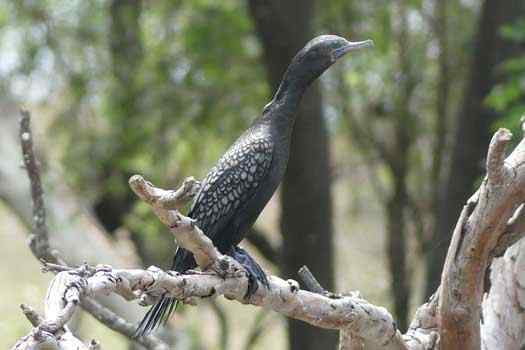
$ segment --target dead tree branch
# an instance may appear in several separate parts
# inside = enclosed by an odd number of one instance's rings
[[[65,285],[56,276],[50,287],[46,297],[44,318],[40,317],[34,310],[27,306],[22,306],[22,310],[34,327],[31,333],[15,344],[14,349],[30,349],[46,344],[58,349],[91,349],[96,348],[94,340],[87,346],[74,337],[66,325],[80,301],[80,295],[84,292],[78,284],[73,290],[69,284]],[[37,259],[46,263],[45,268],[52,271],[70,274],[72,270],[51,250],[45,212],[44,196],[40,175],[39,165],[34,152],[32,133],[30,125],[30,112],[21,110],[20,130],[19,134],[24,164],[30,183],[33,208],[33,231],[29,238],[29,246]],[[87,297],[82,300],[81,306],[88,312],[107,326],[131,339],[134,333],[134,326],[97,302]],[[147,336],[135,340],[148,349],[168,349],[166,345],[155,337]],[[60,263],[60,266],[53,263]]]
[[[464,208],[454,231],[452,242],[449,248],[442,277],[439,302],[440,335],[441,347],[448,350],[475,350],[481,348],[480,319],[482,298],[484,290],[484,278],[494,253],[498,248],[498,243],[504,246],[509,243],[501,243],[509,229],[515,230],[516,218],[522,217],[520,207],[525,200],[525,168],[525,140],[521,141],[511,155],[505,159],[505,147],[511,136],[508,130],[500,129],[494,135],[490,144],[487,159],[487,175],[476,195]]]
[[[491,289],[484,297],[482,305],[483,315],[481,327],[482,350],[501,349],[522,349],[525,344],[525,315],[523,311],[525,308],[525,280],[523,276],[523,271],[525,271],[525,240],[521,241],[507,250],[503,257],[494,260],[491,266]]]
[[[165,293],[191,304],[221,295],[239,302],[267,308],[323,328],[344,329],[350,333],[363,338],[372,339],[386,348],[397,349],[405,349],[395,344],[402,344],[403,340],[396,330],[392,318],[384,308],[375,306],[356,296],[329,297],[299,289],[297,282],[290,280],[286,281],[274,276],[270,276],[270,289],[261,288],[248,300],[243,299],[248,286],[247,275],[240,265],[228,257],[222,257],[220,274],[209,271],[198,272],[188,275],[166,272],[154,267],[144,270],[124,270],[114,269],[108,266],[82,266],[77,269],[59,272],[51,283],[46,297],[45,322],[34,329],[29,337],[43,330],[58,337],[67,332],[66,324],[78,304],[83,298],[112,293],[118,294],[127,300],[140,299],[143,304],[151,304]],[[22,345],[17,345],[14,349],[23,349]],[[24,339],[23,344],[29,339]]]
[[[302,320],[318,327],[343,330],[352,339],[365,339],[370,343],[385,349],[408,349],[402,335],[397,330],[392,317],[384,308],[373,305],[355,294],[337,295],[326,295],[314,293],[300,289],[298,283],[292,280],[286,281],[274,276],[269,277],[270,288],[260,285],[256,293],[248,299],[244,299],[248,285],[246,270],[234,260],[221,254],[213,245],[210,239],[194,224],[193,220],[182,215],[176,210],[179,197],[194,193],[198,183],[193,180],[186,180],[175,196],[168,196],[166,191],[157,188],[139,176],[133,176],[130,180],[130,185],[137,195],[151,205],[155,213],[163,223],[167,225],[181,247],[191,250],[203,271],[185,275],[174,272],[165,272],[155,267],[145,270],[115,269],[108,266],[91,267],[87,265],[73,270],[47,264],[47,269],[60,271],[50,285],[46,304],[62,306],[47,309],[55,310],[51,317],[46,314],[45,319],[58,326],[52,329],[57,335],[67,331],[67,327],[62,327],[76,304],[64,302],[63,295],[72,295],[74,301],[103,294],[115,293],[129,300],[139,298],[142,305],[152,304],[162,295],[169,295],[190,304],[195,304],[199,301],[222,295],[229,299],[273,310],[286,316]],[[409,349],[423,349],[419,344]]]
[[[129,239],[119,234],[118,240],[112,239],[89,210],[84,206],[79,195],[70,189],[65,182],[61,166],[50,158],[44,159],[45,154],[38,151],[37,143],[46,147],[54,147],[53,143],[37,142],[36,137],[38,129],[32,122],[31,131],[35,144],[35,154],[37,158],[37,164],[46,163],[46,177],[42,176],[44,169],[40,169],[44,190],[48,188],[53,190],[45,190],[45,220],[51,252],[58,251],[61,259],[72,265],[78,265],[84,262],[95,264],[102,262],[123,268],[131,268],[139,266],[139,259]],[[20,151],[20,112],[17,106],[10,103],[0,103],[0,157],[0,201],[4,203],[12,214],[17,216],[26,228],[28,238],[34,235],[34,216],[32,212],[30,183],[25,181],[27,174],[23,155]],[[135,322],[142,317],[144,310],[137,305],[129,304],[116,295],[101,298],[97,301],[123,318]]]
[[[269,276],[269,287],[260,286],[252,297],[245,298],[248,285],[247,273],[239,263],[227,256],[222,255],[192,219],[181,214],[178,210],[198,192],[200,183],[189,177],[177,191],[169,191],[158,188],[137,174],[128,181],[133,191],[150,206],[159,219],[168,227],[180,246],[192,252],[201,270],[185,274],[151,267],[146,270],[84,265],[76,268],[47,263],[44,269],[57,273],[48,289],[43,317],[24,305],[23,310],[33,327],[32,331],[18,342],[13,349],[31,349],[38,345],[45,344],[54,349],[92,349],[98,347],[96,343],[84,344],[68,330],[67,323],[79,305],[91,311],[104,323],[124,334],[130,334],[134,328],[97,305],[91,298],[102,295],[117,294],[129,301],[139,299],[141,305],[149,305],[166,295],[193,305],[203,300],[223,296],[230,300],[265,308],[322,328],[340,330],[340,349],[350,350],[365,349],[425,350],[436,349],[495,349],[504,344],[510,348],[520,347],[525,333],[525,319],[522,314],[525,284],[519,274],[525,267],[522,252],[523,240],[508,249],[503,257],[496,260],[491,277],[494,285],[481,306],[485,274],[496,253],[504,250],[523,235],[523,204],[525,200],[525,140],[521,142],[510,156],[504,159],[505,144],[510,140],[510,133],[500,129],[494,136],[487,156],[487,176],[480,188],[464,206],[455,229],[445,264],[441,286],[431,299],[417,310],[415,318],[406,334],[401,334],[389,312],[364,300],[358,293],[336,294],[325,291],[305,268],[302,273],[311,292],[300,288],[296,281]],[[151,349],[166,349],[165,345],[153,337],[137,339],[141,344]],[[480,327],[480,312],[483,312],[484,322]]]
[[[49,245],[47,225],[46,224],[46,213],[44,204],[42,184],[41,182],[39,165],[34,153],[32,133],[30,126],[30,115],[28,111],[22,109],[21,116],[19,134],[22,150],[24,167],[25,167],[30,183],[32,203],[33,219],[33,231],[29,238],[29,245],[36,258],[40,260],[43,259],[50,262],[57,262],[56,258],[52,253]]]

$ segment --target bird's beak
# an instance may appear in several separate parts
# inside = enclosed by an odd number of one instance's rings
[[[368,40],[356,42],[352,42],[348,41],[346,45],[335,50],[334,51],[332,55],[336,60],[343,56],[347,53],[351,51],[364,48],[373,47],[374,44],[372,40],[368,39]]]

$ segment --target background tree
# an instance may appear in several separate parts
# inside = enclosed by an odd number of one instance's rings
[[[520,52],[519,47],[516,42],[510,41],[503,36],[501,30],[504,25],[512,23],[522,16],[525,6],[523,1],[499,1],[485,0],[482,6],[473,45],[470,68],[461,105],[457,113],[456,121],[454,125],[455,135],[450,156],[450,167],[443,181],[437,206],[436,227],[431,241],[437,243],[434,249],[429,249],[427,257],[427,280],[426,295],[432,294],[440,281],[441,270],[453,226],[458,212],[467,198],[471,195],[475,186],[483,172],[482,166],[485,155],[483,149],[490,141],[490,130],[492,126],[502,115],[486,104],[486,100],[489,93],[502,78],[501,64],[507,59],[518,56]]]
[[[322,107],[323,103],[321,91],[318,84],[313,84],[306,93],[299,109],[290,150],[290,158],[287,170],[281,189],[281,217],[282,251],[281,270],[287,276],[294,277],[301,266],[307,265],[327,289],[334,289],[334,280],[332,222],[332,206],[330,190],[330,177],[328,139]],[[282,1],[251,0],[249,4],[250,12],[263,47],[263,57],[271,90],[275,92],[290,61],[312,36],[316,7],[314,1]],[[296,320],[288,320],[288,336],[291,349],[308,349],[335,348],[337,343],[337,333],[319,330]]]

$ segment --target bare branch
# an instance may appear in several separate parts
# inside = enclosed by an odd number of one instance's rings
[[[147,270],[114,269],[108,266],[93,267],[85,265],[75,269],[54,264],[44,264],[44,270],[59,272],[51,283],[46,297],[44,321],[34,328],[32,332],[17,343],[16,349],[25,349],[24,344],[40,343],[45,329],[46,342],[68,339],[68,345],[58,344],[57,348],[62,349],[74,343],[81,350],[90,346],[80,343],[69,331],[66,325],[79,304],[108,326],[128,336],[133,333],[134,328],[94,302],[92,298],[102,295],[117,294],[128,300],[139,299],[142,304],[153,304],[161,295],[169,295],[190,304],[221,295],[229,299],[269,309],[322,328],[337,329],[344,333],[348,339],[363,339],[364,344],[373,344],[384,349],[422,349],[420,341],[417,346],[408,348],[392,317],[384,308],[373,305],[355,294],[337,295],[329,293],[317,294],[300,289],[298,283],[292,280],[286,281],[274,276],[269,276],[269,288],[260,285],[255,294],[246,301],[245,297],[248,286],[247,273],[239,263],[229,257],[221,255],[211,241],[195,224],[193,220],[180,214],[177,210],[165,209],[166,204],[170,208],[179,207],[187,198],[187,185],[172,193],[155,187],[139,176],[130,178],[130,185],[137,194],[151,205],[154,212],[170,229],[180,246],[192,252],[203,271],[190,274],[180,274],[176,272],[165,272],[153,266]],[[167,349],[164,344],[150,336],[136,340],[151,349]],[[414,331],[413,339],[417,339],[418,332]],[[162,198],[169,198],[168,205]]]
[[[323,292],[319,294],[301,290],[297,282],[292,280],[285,281],[275,276],[269,276],[269,290],[261,285],[249,300],[244,299],[248,281],[243,267],[234,260],[219,253],[212,243],[196,225],[185,226],[179,223],[192,221],[174,210],[166,210],[156,201],[147,199],[148,194],[154,193],[162,196],[163,190],[155,187],[140,176],[136,175],[130,179],[130,185],[137,194],[152,206],[153,210],[162,222],[170,228],[180,246],[192,252],[203,272],[183,275],[173,272],[165,273],[155,268],[149,268],[149,272],[161,274],[152,280],[148,277],[143,285],[148,285],[141,300],[153,303],[158,296],[168,294],[184,302],[195,303],[200,299],[218,295],[223,295],[230,299],[270,309],[292,318],[298,319],[319,327],[337,329],[348,333],[350,338],[362,338],[373,344],[378,344],[385,349],[406,349],[403,338],[397,330],[391,315],[383,308],[372,305],[355,294],[345,295],[337,295]],[[131,286],[136,284],[131,282]]]
[[[33,231],[29,238],[29,245],[34,255],[39,259],[44,259],[53,262],[57,262],[50,249],[48,237],[48,232],[46,224],[46,215],[43,197],[43,191],[41,182],[39,165],[34,153],[33,145],[32,132],[30,126],[30,113],[26,110],[21,110],[20,131],[19,135],[22,149],[23,161],[28,177],[30,181],[31,195],[33,207]]]
[[[34,152],[29,111],[22,110],[21,115],[19,138],[21,143],[24,165],[30,181],[31,193],[33,208],[33,231],[29,239],[29,245],[36,258],[44,263],[43,270],[58,273],[57,277],[66,278],[67,274],[59,273],[73,270],[66,266],[51,249],[49,242],[49,235],[46,220],[46,216],[39,165]],[[46,299],[45,322],[30,308],[26,306],[21,306],[25,315],[35,327],[31,335],[24,337],[27,341],[16,343],[15,348],[20,349],[27,345],[31,349],[32,344],[40,344],[51,342],[57,349],[83,349],[87,347],[73,336],[66,326],[80,300],[82,287],[70,288],[65,288],[62,283],[52,284],[64,288],[60,299],[50,297],[49,290]],[[102,319],[99,315],[105,315],[106,325],[131,339],[133,334],[129,329],[129,324],[117,315],[97,303],[86,298],[84,303],[90,306],[85,309],[98,319]],[[137,340],[138,343],[145,346],[149,349],[164,349],[168,347],[153,336],[147,336]],[[178,196],[182,197],[188,195],[186,190]],[[187,180],[193,189],[193,181]],[[185,188],[189,186],[185,183]],[[55,335],[60,336],[55,339]]]
[[[513,215],[509,220],[507,224],[505,231],[501,236],[498,241],[495,250],[490,254],[496,257],[500,257],[504,254],[506,250],[525,236],[525,204],[522,203],[516,210]]]
[[[323,328],[344,329],[358,337],[371,339],[385,347],[402,340],[397,335],[391,315],[383,308],[375,306],[360,298],[353,296],[345,296],[338,298],[331,298],[299,289],[295,281],[286,281],[274,276],[269,277],[270,288],[259,287],[256,293],[248,300],[244,299],[248,284],[247,274],[239,264],[229,257],[225,257],[227,264],[221,264],[222,270],[220,274],[209,272],[198,272],[188,275],[183,275],[173,272],[166,272],[154,267],[144,270],[125,270],[113,269],[107,266],[88,269],[81,268],[74,270],[60,272],[51,283],[46,297],[45,322],[39,327],[53,334],[68,330],[63,326],[72,315],[78,303],[78,297],[93,296],[115,293],[127,298],[140,298],[152,302],[162,295],[168,294],[181,300],[192,303],[220,295],[237,301],[267,308]],[[144,298],[142,294],[146,294],[151,298]]]
[[[191,218],[178,212],[198,191],[199,183],[190,177],[177,191],[167,191],[156,187],[137,174],[130,179],[130,186],[137,195],[151,206],[157,216],[169,228],[180,246],[193,253],[202,271],[183,274],[151,267],[147,270],[133,269],[116,269],[106,266],[72,268],[54,264],[45,264],[43,269],[57,273],[48,289],[43,318],[27,306],[22,309],[35,328],[18,342],[13,349],[28,349],[41,344],[58,349],[96,349],[97,343],[83,344],[67,329],[67,323],[79,305],[90,311],[102,322],[128,336],[134,334],[134,327],[95,302],[92,298],[102,295],[117,294],[128,300],[140,299],[141,305],[151,304],[166,295],[190,304],[223,295],[228,299],[274,311],[322,328],[340,330],[340,349],[370,349],[423,350],[434,349],[438,346],[445,349],[476,350],[492,341],[496,344],[515,344],[516,337],[500,334],[491,339],[480,339],[480,311],[484,312],[493,331],[498,323],[511,327],[509,322],[502,320],[498,309],[503,301],[489,295],[483,309],[480,308],[484,276],[495,252],[503,251],[525,233],[523,209],[525,200],[525,139],[520,143],[508,158],[504,161],[504,149],[510,138],[510,132],[500,129],[494,136],[488,151],[487,176],[480,188],[467,202],[456,225],[445,263],[441,286],[431,300],[419,308],[408,332],[404,336],[398,331],[391,315],[383,308],[371,304],[356,294],[335,294],[325,291],[305,268],[301,274],[311,292],[301,289],[296,281],[269,276],[269,287],[261,285],[251,297],[245,299],[248,282],[247,272],[237,261],[221,254]],[[502,286],[511,284],[513,289],[524,289],[525,283],[517,273],[525,259],[515,254],[504,262],[517,265],[502,272]],[[153,337],[144,337],[136,340],[150,349],[167,349],[165,344]],[[45,213],[35,216],[35,231],[44,229],[43,240],[47,237]],[[43,206],[41,186],[39,191],[35,186],[35,208]],[[513,318],[521,317],[522,296],[518,293],[520,307],[515,307]],[[525,319],[517,330],[525,334]],[[40,244],[38,249],[49,250],[49,245]],[[28,163],[39,175],[35,163]],[[28,173],[33,186],[34,173]],[[515,250],[508,250],[505,258]]]
[[[506,243],[501,243],[510,222],[517,209],[525,200],[525,171],[523,167],[525,163],[525,143],[523,139],[505,161],[504,157],[505,145],[509,142],[511,135],[508,130],[499,129],[492,138],[487,157],[487,175],[476,195],[466,205],[458,222],[448,251],[443,273],[439,299],[440,339],[440,346],[448,350],[472,350],[479,349],[481,345],[480,326],[481,303],[484,287],[484,279],[485,273],[499,244],[505,247]]]
[[[487,163],[487,176],[489,181],[493,184],[501,184],[506,176],[507,169],[504,163],[505,155],[505,150],[506,144],[512,139],[512,135],[508,129],[500,128],[494,135],[490,143],[488,152]]]
[[[81,301],[82,308],[88,312],[99,321],[111,329],[135,341],[148,349],[155,350],[164,350],[169,348],[165,343],[155,336],[151,335],[134,338],[136,331],[136,325],[132,324],[126,320],[120,317],[110,310],[97,302],[95,299],[88,297],[84,297]]]
[[[481,324],[481,337],[482,345],[481,349],[485,350],[500,349],[521,349],[525,344],[525,316],[523,312],[525,305],[525,281],[522,276],[525,269],[525,240],[522,240],[506,251],[503,257],[494,260],[492,264],[490,273],[491,285],[490,291],[484,296],[482,305],[483,315],[483,321]]]
[[[299,269],[298,274],[299,276],[303,281],[306,286],[307,290],[318,294],[325,295],[327,294],[327,292],[321,285],[305,264],[304,266],[303,266]]]
[[[113,273],[110,267],[102,266],[95,268],[84,265],[76,269],[70,269],[59,272],[50,283],[45,299],[44,318],[38,317],[35,312],[26,307],[24,313],[31,318],[31,322],[35,327],[29,335],[23,338],[15,345],[14,349],[25,349],[24,344],[41,344],[43,339],[47,342],[56,342],[56,349],[68,349],[76,346],[80,349],[87,349],[92,346],[83,344],[71,334],[66,325],[73,315],[80,303],[88,310],[92,311],[95,317],[112,328],[119,331],[124,327],[127,331],[127,335],[131,338],[135,329],[132,325],[121,319],[108,310],[102,307],[89,298],[108,294],[114,292],[128,299],[133,299],[137,298],[130,283],[134,283],[133,288],[139,283],[145,284],[154,279],[150,276],[144,276],[134,270],[123,270],[119,272]],[[149,336],[136,339],[138,343],[150,349],[166,350],[167,346],[154,337]],[[67,334],[66,340],[62,339]],[[136,278],[139,276],[144,279]]]
[[[31,324],[36,327],[43,323],[43,318],[32,308],[31,307],[21,303],[20,307],[22,311]]]
[[[157,207],[168,210],[179,210],[191,200],[198,192],[201,184],[192,177],[186,178],[180,188],[174,191],[170,190],[165,190],[155,187],[150,183],[144,180],[144,178],[139,175],[135,175],[130,178],[129,181],[130,186],[135,193],[144,201],[154,207]]]
[[[167,191],[156,187],[139,175],[134,175],[129,180],[130,187],[139,197],[151,206],[154,212],[163,224],[165,224],[175,236],[178,245],[192,252],[198,265],[204,269],[209,268],[218,258],[220,254],[214,246],[212,242],[195,224],[194,220],[188,217],[183,216],[176,210],[165,209],[164,198],[169,198],[170,207],[177,207],[171,203],[177,203],[178,207],[184,204],[184,200],[189,201],[190,197],[187,193],[194,192],[193,187],[198,183],[193,180],[192,186],[188,185],[188,180],[176,191]],[[179,198],[175,194],[180,194]]]

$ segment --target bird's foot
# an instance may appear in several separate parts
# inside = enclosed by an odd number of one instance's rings
[[[269,289],[269,283],[267,277],[265,273],[255,260],[243,249],[236,246],[232,247],[228,254],[230,256],[243,266],[246,271],[248,275],[248,288],[244,297],[246,299],[252,296],[257,290],[260,284]]]

